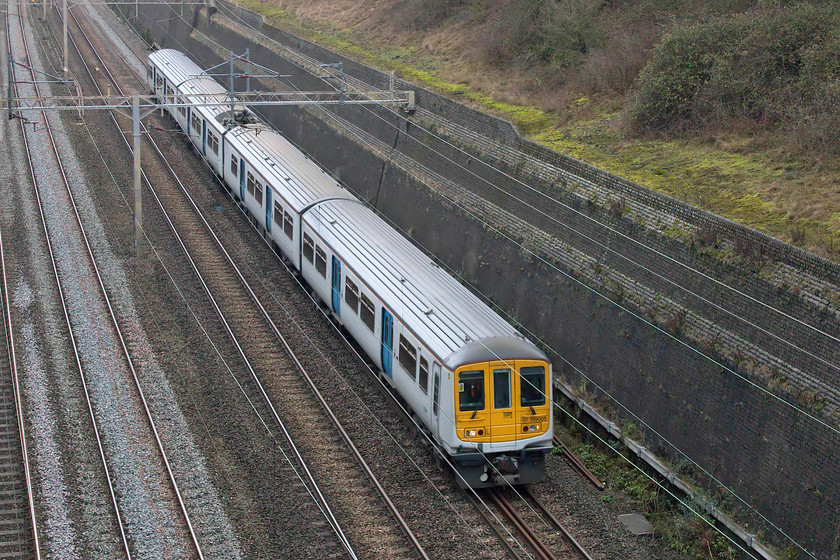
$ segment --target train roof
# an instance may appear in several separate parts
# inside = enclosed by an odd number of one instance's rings
[[[149,59],[167,75],[173,87],[177,88],[181,93],[203,95],[199,97],[189,97],[188,101],[193,103],[210,102],[221,102],[229,99],[227,90],[186,55],[182,52],[172,49],[160,49],[150,54]],[[229,106],[206,106],[192,108],[201,112],[208,120],[212,119],[221,122],[230,113]],[[234,110],[241,111],[245,108],[241,105],[237,105]]]
[[[319,204],[304,214],[304,220],[319,236],[343,258],[345,263],[446,367],[452,370],[460,365],[483,361],[518,359],[548,360],[544,354],[476,296],[437,265],[420,250],[363,204],[356,202],[334,200]]]
[[[356,197],[298,149],[281,134],[272,130],[262,123],[233,128],[226,136],[227,142],[244,156],[249,163],[286,200],[295,212],[301,213],[316,202],[332,198],[356,199]]]

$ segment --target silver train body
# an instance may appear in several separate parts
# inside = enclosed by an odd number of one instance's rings
[[[453,465],[459,485],[477,487],[537,482],[544,477],[545,453],[552,448],[551,365],[545,354],[388,224],[276,131],[254,117],[231,121],[230,107],[195,106],[203,100],[216,102],[226,99],[226,90],[182,52],[164,48],[148,56],[148,85],[240,205],[244,206],[276,249],[285,256],[381,371],[384,379],[398,392],[418,421]],[[235,116],[246,114],[242,106],[234,107]]]

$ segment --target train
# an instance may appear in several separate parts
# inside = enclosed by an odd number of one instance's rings
[[[243,207],[275,250],[288,260],[306,284],[379,369],[379,374],[401,398],[454,472],[459,486],[476,488],[536,483],[545,477],[545,454],[553,448],[552,364],[544,353],[489,307],[288,140],[243,105],[221,106],[230,99],[227,91],[182,51],[161,49],[148,54],[147,79],[151,94],[173,119],[239,205]]]

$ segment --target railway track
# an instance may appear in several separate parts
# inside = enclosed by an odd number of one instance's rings
[[[515,489],[516,500],[510,500],[508,488],[498,488],[481,492],[476,497],[482,496],[484,504],[490,503],[506,522],[506,527],[499,527],[501,520],[498,516],[490,514],[485,517],[486,522],[494,526],[498,536],[504,542],[511,556],[518,559],[533,558],[540,560],[555,560],[560,559],[593,560],[589,554],[551,512],[526,487],[522,486]],[[513,532],[519,535],[519,540],[509,539]],[[553,541],[550,545],[549,538]]]
[[[8,369],[0,366],[0,558],[32,558],[40,560],[41,556],[29,461],[25,427],[18,376],[18,369],[10,304],[2,233],[0,230],[0,280],[2,287],[0,302],[3,312],[3,333],[9,358]]]
[[[353,470],[347,464],[331,470],[335,477],[344,478],[342,485],[347,493],[364,496],[371,487],[400,527],[408,543],[409,547],[391,546],[391,553],[399,552],[409,557],[427,558],[425,551],[376,477],[318,390],[310,375],[242,273],[153,139],[148,136],[148,144],[156,155],[152,173],[144,169],[144,178],[168,226],[199,280],[245,367],[248,374],[237,379],[237,383],[268,430],[282,433],[283,437],[275,440],[289,460],[293,477],[297,478],[338,537],[348,555],[355,557],[355,553],[335,514],[320,489],[291,433],[260,379],[260,372],[272,372],[284,389],[284,407],[296,417],[298,426],[323,424],[324,413],[334,426],[334,435],[318,435],[322,446],[349,449],[364,477],[348,476],[342,473]],[[89,78],[100,88],[102,84],[121,92],[121,86],[113,76],[74,13],[75,30],[87,46],[80,45],[74,39],[73,44],[80,56],[83,48],[95,56],[97,68],[107,77],[107,83],[103,84],[88,67]],[[179,185],[180,193],[164,192],[149,179],[154,178],[162,179],[161,175],[167,175]],[[378,517],[376,501],[368,501],[368,516]],[[273,351],[278,342],[286,355]],[[370,483],[359,484],[366,478]],[[143,75],[136,78],[142,83]]]
[[[60,181],[67,193],[78,228],[77,232],[83,243],[89,260],[86,264],[95,277],[101,298],[107,310],[108,319],[121,349],[126,366],[131,373],[139,400],[145,413],[147,421],[180,511],[188,536],[184,541],[192,544],[192,553],[186,552],[191,557],[204,558],[202,549],[192,525],[190,518],[148,405],[122,330],[109,297],[94,254],[83,224],[52,128],[48,115],[42,111],[40,116],[50,145],[41,147],[50,153],[60,177]],[[127,558],[133,557],[132,547],[129,543],[127,526],[132,520],[126,518],[121,510],[100,428],[86,380],[86,373],[81,360],[80,341],[74,332],[57,260],[52,245],[51,234],[46,217],[46,211],[41,195],[41,185],[36,172],[34,153],[27,136],[24,119],[20,119],[21,130],[37,204],[54,275],[74,357],[97,445],[105,479],[108,487],[123,548]],[[15,54],[18,61],[22,53],[24,62],[17,67],[29,69],[29,77],[17,77],[22,81],[30,81],[35,95],[41,95],[38,79],[33,65],[26,36],[25,14],[17,13],[20,30],[19,40],[22,52]],[[7,36],[9,43],[9,53],[13,52],[12,43],[12,30],[7,25]]]

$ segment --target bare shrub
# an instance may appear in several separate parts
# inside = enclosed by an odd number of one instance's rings
[[[399,0],[390,10],[392,20],[398,27],[412,31],[428,29],[453,15],[466,4],[466,0]]]
[[[497,62],[548,62],[565,67],[579,60],[580,56],[601,43],[602,37],[598,15],[601,8],[606,4],[605,0],[565,0],[561,3],[554,0],[510,0],[502,3],[490,15],[490,27],[484,47],[489,56]]]
[[[624,93],[630,89],[648,59],[648,52],[654,39],[652,33],[641,33],[619,32],[611,40],[602,47],[593,48],[570,79],[574,88],[584,93]]]

